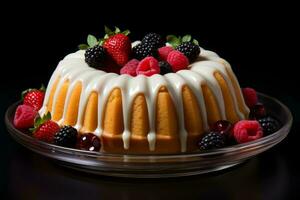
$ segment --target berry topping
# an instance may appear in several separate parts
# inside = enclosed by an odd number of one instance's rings
[[[160,72],[159,62],[153,57],[146,57],[140,62],[136,70],[137,75],[138,75],[142,74],[146,76],[150,76],[155,74],[159,74]]]
[[[249,118],[252,119],[258,119],[262,118],[266,116],[266,110],[263,104],[257,103],[259,104],[254,105],[250,110]]]
[[[85,61],[90,67],[97,68],[102,68],[104,65],[105,60],[106,56],[106,52],[104,48],[102,46],[96,45],[96,46],[88,48],[85,53]]]
[[[113,33],[109,28],[105,27],[105,30],[106,34],[104,38],[105,39],[103,45],[109,55],[119,66],[123,66],[128,62],[130,54],[131,54],[131,42],[128,36],[127,36],[130,32],[127,30],[121,33],[119,28],[116,27],[116,29]]]
[[[55,122],[51,120],[51,115],[49,111],[48,113],[41,118],[40,117],[36,118],[35,122],[34,127],[33,129],[29,129],[33,132],[33,136],[39,140],[46,142],[52,143],[54,138],[55,133],[57,133],[60,129],[59,125]]]
[[[224,120],[220,120],[218,121],[211,126],[211,131],[218,132],[222,134],[224,134],[228,136],[230,136],[231,135],[232,125],[229,121]]]
[[[187,57],[182,53],[179,51],[175,50],[171,52],[170,52],[168,56],[167,61],[171,66],[174,72],[178,72],[176,71],[187,69],[188,65],[189,65],[189,61]]]
[[[242,91],[246,105],[250,108],[251,108],[255,105],[257,104],[258,100],[257,94],[255,90],[252,88],[243,88]]]
[[[212,131],[203,137],[199,143],[199,145],[200,149],[205,150],[211,149],[220,148],[225,146],[225,139],[224,135],[217,132]]]
[[[146,34],[142,40],[142,43],[145,44],[149,44],[153,45],[156,49],[165,45],[165,42],[159,34],[155,33],[148,33],[147,36]]]
[[[159,58],[164,61],[167,61],[167,58],[170,52],[174,50],[171,46],[165,46],[158,49]]]
[[[262,137],[263,135],[263,131],[258,121],[254,120],[241,120],[235,124],[233,131],[234,131],[234,136],[237,142],[239,143],[243,143],[253,141]]]
[[[275,119],[269,116],[268,117],[262,118],[258,120],[262,128],[265,135],[266,135],[276,132],[280,127],[280,123]]]
[[[151,56],[156,57],[157,55],[157,49],[154,45],[146,43],[147,44],[141,43],[139,44],[134,47],[133,46],[132,52],[133,50],[133,57],[139,60],[141,60],[148,56]]]
[[[101,147],[101,142],[99,138],[95,135],[91,133],[86,133],[88,134],[83,134],[79,136],[77,144],[77,148],[82,150],[93,151],[99,151]]]
[[[169,63],[164,61],[160,61],[159,64],[160,70],[160,74],[163,75],[168,73],[172,73],[173,72],[172,68]]]
[[[34,126],[34,120],[37,115],[37,110],[30,106],[26,105],[19,105],[16,110],[13,123],[16,128],[21,129],[27,129]]]
[[[75,147],[77,141],[77,137],[78,133],[76,129],[71,126],[65,126],[61,128],[59,132],[57,132],[54,136],[54,144],[61,146],[68,147]]]
[[[26,105],[30,106],[37,110],[38,110],[42,107],[45,94],[45,89],[43,85],[42,85],[40,89],[29,89],[22,92],[23,104]]]
[[[133,59],[131,60],[127,63],[126,64],[126,65],[121,68],[120,73],[121,74],[127,74],[132,76],[136,76],[137,75],[136,72],[137,67],[139,63],[139,61],[137,59]]]
[[[176,51],[177,50],[183,53],[189,60],[191,62],[195,61],[198,56],[199,56],[200,52],[200,47],[192,42],[188,41],[190,42],[184,42],[178,46],[176,47]]]

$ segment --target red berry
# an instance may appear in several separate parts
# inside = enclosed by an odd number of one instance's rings
[[[23,104],[26,105],[28,105],[36,109],[37,110],[38,110],[42,107],[45,93],[44,91],[33,89],[34,90],[29,90],[24,96]]]
[[[167,58],[167,61],[171,66],[174,72],[178,72],[176,71],[187,69],[188,65],[189,65],[189,61],[187,57],[182,53],[179,51],[175,50],[171,52],[170,52]]]
[[[220,120],[218,121],[211,126],[211,131],[218,132],[222,134],[224,134],[230,136],[231,132],[230,134],[232,128],[232,124],[228,121],[224,120]]]
[[[141,75],[142,74],[146,76],[150,76],[155,74],[159,74],[160,72],[159,62],[153,57],[149,56],[149,57],[144,58],[139,64],[136,70],[137,75]]]
[[[34,123],[34,120],[37,115],[37,109],[36,111],[33,107],[26,105],[19,105],[16,110],[13,123],[16,128],[23,129],[27,129],[33,127]]]
[[[123,66],[128,62],[130,54],[131,54],[131,42],[128,36],[125,35],[121,33],[119,33],[112,36],[111,36],[107,39],[105,41],[103,45],[107,52],[119,66]]]
[[[133,59],[129,61],[125,66],[121,68],[120,73],[121,74],[128,74],[132,76],[136,76],[137,75],[136,72],[137,67],[139,63],[140,62],[136,59]]]
[[[254,120],[242,120],[238,122],[237,122],[234,127],[234,136],[237,142],[239,143],[243,143],[253,141],[262,137],[263,135],[263,131],[261,126],[258,121]]]
[[[92,151],[99,151],[101,147],[101,143],[99,137],[91,133],[86,133],[88,134],[83,134],[78,138],[77,147],[78,149]]]
[[[263,104],[257,103],[259,104],[257,104],[250,108],[250,112],[249,117],[251,119],[258,119],[262,118],[266,116],[266,110]]]
[[[54,138],[55,133],[57,133],[60,129],[59,125],[55,122],[50,120],[48,121],[47,121],[41,125],[37,129],[33,134],[33,136],[39,140],[46,142],[52,143]]]
[[[159,56],[161,60],[166,61],[167,61],[167,58],[170,52],[174,50],[171,46],[165,46],[160,48],[159,47],[158,52]]]
[[[257,104],[258,100],[257,94],[255,90],[252,88],[243,88],[242,91],[246,105],[250,108]]]

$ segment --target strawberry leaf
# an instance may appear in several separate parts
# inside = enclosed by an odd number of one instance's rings
[[[121,33],[127,36],[131,33],[130,32],[128,29],[124,31]]]
[[[78,48],[81,50],[85,50],[89,48],[90,47],[86,44],[82,44],[78,45]]]
[[[101,39],[100,38],[98,42],[100,46],[102,46],[104,42],[104,40],[106,39],[102,38]]]
[[[115,26],[115,33],[120,33],[121,32],[119,28]]]
[[[111,29],[106,26],[104,26],[105,32],[108,36],[115,34],[114,33]]]
[[[89,34],[87,38],[87,42],[89,46],[89,47],[93,47],[98,44],[97,38],[94,36]]]
[[[47,91],[46,90],[45,86],[43,85],[45,84],[42,84],[39,90],[43,92]]]
[[[186,35],[182,37],[182,42],[187,42],[191,41],[192,38],[191,35]]]

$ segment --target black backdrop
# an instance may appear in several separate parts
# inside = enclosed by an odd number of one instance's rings
[[[7,13],[1,13],[2,29],[1,33],[2,49],[4,53],[1,57],[2,62],[0,83],[1,95],[1,111],[2,117],[7,106],[18,99],[20,91],[29,87],[39,87],[41,83],[46,84],[57,64],[65,55],[76,50],[78,44],[85,42],[87,34],[91,33],[99,36],[103,35],[103,25],[118,26],[123,29],[130,29],[132,40],[140,39],[147,32],[157,32],[163,35],[171,34],[182,35],[188,33],[196,37],[202,47],[214,51],[230,62],[242,86],[251,86],[262,92],[269,94],[278,98],[290,107],[294,116],[294,124],[292,132],[278,150],[282,151],[290,167],[288,169],[293,176],[299,175],[292,152],[296,151],[296,143],[298,139],[300,107],[299,102],[299,80],[296,71],[299,66],[297,53],[296,26],[298,25],[293,7],[287,2],[277,4],[273,2],[265,5],[257,2],[248,3],[238,3],[230,5],[213,2],[209,5],[201,1],[194,3],[189,1],[179,2],[160,2],[150,1],[131,3],[123,1],[122,3],[116,1],[108,3],[100,2],[96,4],[85,2],[72,3],[63,5],[44,2],[40,4],[20,3],[5,6]],[[3,124],[0,128],[4,134],[4,139],[0,140],[2,152],[8,148],[13,149],[17,146],[9,137]],[[297,189],[298,179],[293,178],[290,185]],[[7,179],[5,161],[3,160],[3,174]],[[4,158],[9,158],[9,152],[3,154]]]

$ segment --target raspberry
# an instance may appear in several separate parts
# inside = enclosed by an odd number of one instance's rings
[[[234,136],[237,142],[239,143],[243,143],[253,141],[262,137],[263,135],[263,131],[261,126],[258,121],[254,120],[241,120],[235,124],[233,131],[234,132]]]
[[[138,75],[142,74],[146,76],[150,76],[155,74],[159,74],[160,72],[159,62],[153,57],[150,56],[143,59],[139,64],[136,70],[137,75]]]
[[[246,105],[250,108],[257,104],[258,100],[257,94],[255,90],[252,88],[243,88],[242,91]]]
[[[165,46],[158,49],[159,58],[164,61],[167,61],[167,58],[170,52],[174,50],[171,46]]]
[[[129,61],[126,65],[121,68],[120,73],[121,74],[128,74],[132,76],[136,76],[137,75],[136,73],[136,69],[139,63],[140,62],[136,59],[133,59]]]
[[[176,72],[180,70],[187,69],[188,64],[189,66],[189,61],[187,57],[182,53],[179,51],[175,50],[171,52],[170,52],[167,58],[167,61],[171,66],[174,72]]]
[[[27,129],[34,126],[34,120],[37,115],[37,110],[32,107],[28,105],[19,105],[16,110],[13,123],[16,128],[21,129]]]
[[[205,150],[211,149],[220,148],[225,146],[225,139],[224,135],[221,134],[217,132],[212,131],[203,137],[199,143],[199,145],[200,149]]]

